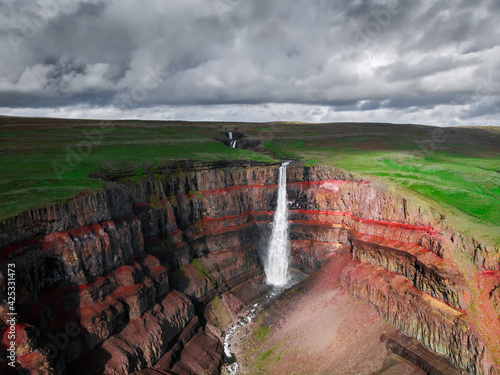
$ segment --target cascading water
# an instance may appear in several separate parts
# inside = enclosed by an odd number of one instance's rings
[[[234,140],[233,139],[233,135],[231,131],[229,131],[228,134],[228,136],[231,142],[230,143],[230,147],[232,148],[236,148],[236,142],[238,141]]]
[[[258,305],[259,304],[255,303],[252,308],[247,314],[247,315],[229,329],[224,339],[224,350],[225,358],[227,365],[227,372],[232,375],[237,375],[238,363],[235,358],[230,349],[231,347],[230,342],[233,336],[239,328],[244,326],[249,323],[255,318]]]
[[[283,162],[279,169],[279,179],[277,205],[272,229],[272,233],[265,263],[266,284],[273,286],[273,290],[265,298],[267,303],[281,292],[283,287],[289,284],[290,278],[288,270],[290,254],[289,241],[288,214],[287,203],[286,180],[286,166],[291,162]],[[235,356],[231,353],[230,343],[238,329],[251,321],[256,316],[257,312],[258,304],[256,303],[247,315],[239,322],[231,327],[226,334],[224,341],[224,349],[226,365],[224,374],[229,374],[233,375],[237,374],[239,364],[236,360]],[[229,138],[232,139],[232,133],[229,131]]]
[[[290,162],[284,162],[279,169],[279,179],[277,205],[272,230],[272,234],[267,253],[267,258],[265,266],[266,280],[267,284],[278,287],[286,285],[289,280],[288,270],[290,253],[289,242],[288,212],[287,205],[286,178],[286,167]]]

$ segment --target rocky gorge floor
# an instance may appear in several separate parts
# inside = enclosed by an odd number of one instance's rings
[[[460,370],[441,358],[423,348],[406,348],[413,356],[388,343],[394,338],[405,339],[404,335],[377,315],[369,306],[352,298],[339,284],[338,277],[344,265],[342,259],[334,259],[313,275],[264,306],[260,315],[249,324],[244,326],[231,340],[232,350],[239,364],[237,373],[243,375],[266,374],[341,374],[345,375],[380,374],[386,375],[463,374]]]

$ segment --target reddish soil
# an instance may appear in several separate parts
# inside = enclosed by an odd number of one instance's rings
[[[232,346],[239,363],[238,374],[354,374],[358,375],[378,372],[386,374],[397,372],[399,374],[423,374],[420,369],[399,357],[399,360],[388,360],[388,354],[385,344],[379,339],[383,333],[389,334],[396,331],[366,305],[353,299],[342,289],[338,286],[338,274],[343,265],[343,260],[327,264],[316,274],[275,303],[251,324],[242,329],[234,338]],[[259,326],[267,326],[272,330],[264,337],[256,338],[255,332],[259,332]]]

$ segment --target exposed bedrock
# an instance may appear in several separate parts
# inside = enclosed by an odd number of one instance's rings
[[[217,373],[222,360],[221,333],[244,306],[259,295],[250,291],[248,296],[224,293],[262,274],[261,252],[265,249],[276,202],[278,173],[277,165],[246,162],[181,163],[166,166],[157,174],[133,184],[113,181],[102,191],[79,196],[64,204],[26,212],[0,223],[1,270],[0,289],[5,297],[8,262],[16,265],[17,299],[16,351],[18,364],[27,373],[70,373],[96,374],[155,373],[152,368],[190,373]],[[305,167],[297,164],[287,167],[287,185],[293,266],[306,274],[316,271],[329,259],[339,256],[350,259],[339,275],[340,283],[350,294],[372,306],[384,319],[470,374],[498,374],[498,360],[500,281],[498,249],[485,246],[444,226],[440,215],[419,202],[401,196],[378,184],[359,180],[348,173],[326,166]],[[7,301],[0,303],[2,349],[8,348]],[[10,369],[4,361],[1,371]]]

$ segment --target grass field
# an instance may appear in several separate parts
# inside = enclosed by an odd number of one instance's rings
[[[500,160],[496,158],[483,158],[463,156],[442,151],[435,151],[431,153],[420,153],[416,150],[412,151],[391,150],[354,150],[347,148],[323,149],[312,146],[308,147],[304,144],[281,147],[279,143],[267,144],[267,147],[285,155],[285,150],[295,157],[299,155],[309,163],[323,163],[333,165],[365,175],[381,177],[408,188],[439,202],[444,202],[460,209],[470,215],[494,224],[500,224],[500,212],[499,208],[500,190]]]
[[[383,124],[341,124],[337,125],[316,125],[308,128],[307,133],[300,134],[299,127],[289,125],[280,131],[280,135],[263,144],[282,158],[301,158],[308,164],[320,163],[332,165],[355,172],[367,178],[391,182],[400,187],[402,191],[415,193],[422,199],[438,205],[440,211],[454,217],[455,221],[464,232],[474,232],[478,230],[493,244],[500,243],[500,168],[500,136],[497,128],[466,129],[462,128],[449,128],[436,132],[436,128],[413,126],[391,126]]]
[[[27,209],[42,207],[51,204],[63,202],[81,192],[102,188],[102,182],[88,176],[104,167],[108,170],[118,170],[124,167],[135,168],[139,174],[143,165],[157,164],[165,160],[180,159],[209,160],[232,159],[249,159],[261,161],[272,161],[269,156],[251,151],[227,147],[216,139],[225,139],[224,135],[208,127],[179,125],[158,127],[153,124],[142,122],[119,122],[103,127],[100,122],[56,121],[24,122],[16,122],[17,119],[0,118],[0,219],[4,219]]]
[[[499,238],[500,212],[500,133],[497,128],[437,128],[413,125],[369,124],[312,124],[290,123],[257,124],[243,123],[206,123],[121,121],[104,123],[97,121],[38,119],[0,117],[0,219],[4,219],[24,210],[64,201],[80,192],[101,188],[102,182],[88,175],[103,168],[113,171],[126,167],[142,174],[144,165],[154,165],[166,160],[179,159],[211,160],[226,159],[250,159],[260,161],[270,161],[278,159],[300,159],[307,165],[322,163],[353,171],[365,177],[393,183],[405,191],[413,193],[440,206],[447,212],[465,222],[465,227],[471,224],[487,227],[491,237]],[[219,141],[227,139],[222,131],[231,130],[243,133],[246,139],[261,141],[261,146],[253,150],[233,149]]]

